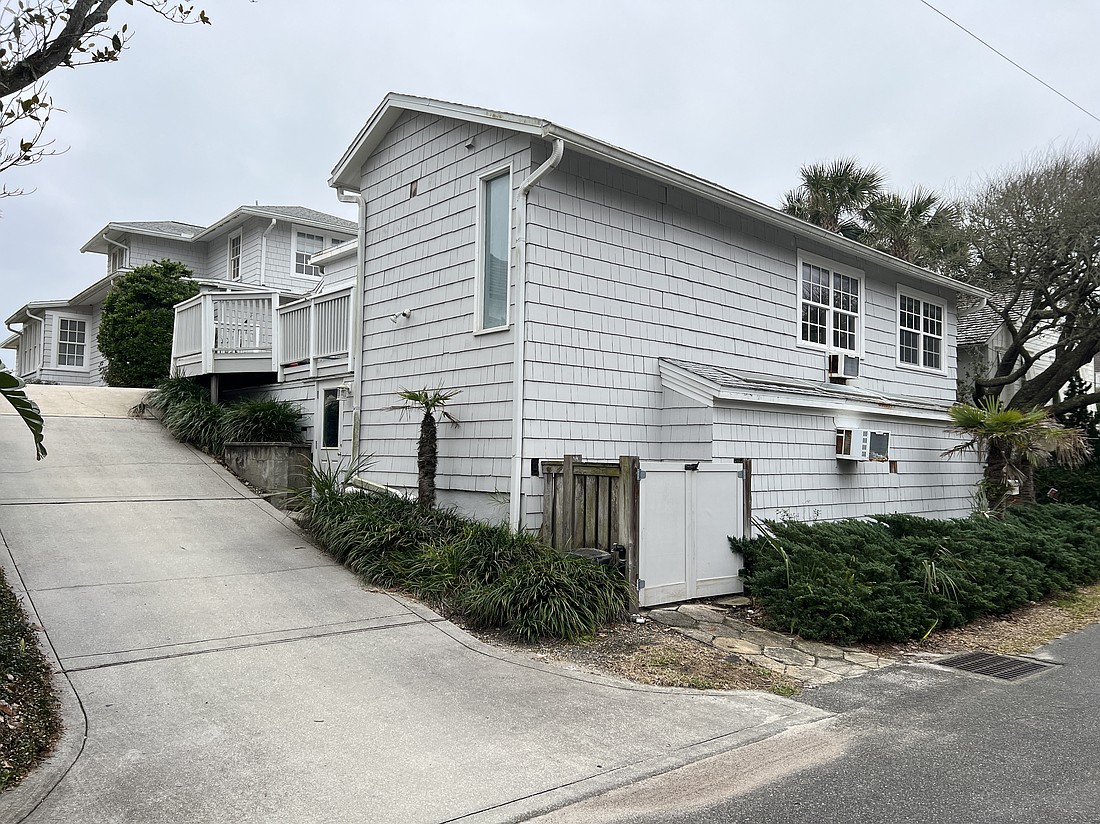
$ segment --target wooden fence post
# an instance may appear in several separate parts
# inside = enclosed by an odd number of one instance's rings
[[[560,544],[559,549],[565,551],[575,549],[574,540],[576,518],[575,497],[575,476],[574,463],[582,460],[580,455],[565,455],[563,460],[562,477],[561,506],[559,513],[559,526],[558,533]]]
[[[636,594],[639,577],[639,489],[640,461],[637,456],[620,456],[619,532],[619,540],[626,549],[627,580],[633,585]]]

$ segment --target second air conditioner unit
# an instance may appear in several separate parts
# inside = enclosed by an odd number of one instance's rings
[[[836,454],[838,459],[854,461],[889,461],[890,433],[863,429],[838,429],[836,431]]]
[[[830,380],[837,381],[845,381],[858,378],[860,373],[860,360],[857,356],[839,353],[827,354],[827,369]]]

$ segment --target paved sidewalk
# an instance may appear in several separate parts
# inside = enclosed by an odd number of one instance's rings
[[[16,586],[23,586],[63,670],[73,715],[60,754],[21,789],[0,797],[0,822],[450,822],[524,821],[534,814],[827,717],[827,713],[765,693],[710,693],[642,687],[541,666],[485,646],[417,604],[363,588],[354,576],[315,549],[278,513],[205,456],[174,443],[154,421],[117,417],[133,400],[81,392],[78,404],[52,406],[57,387],[30,387],[46,411],[48,459],[35,463],[29,434],[13,416],[0,416],[0,553]],[[94,417],[72,416],[82,404]]]

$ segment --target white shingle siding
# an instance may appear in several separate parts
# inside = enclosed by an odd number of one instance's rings
[[[131,268],[155,262],[164,259],[179,261],[189,268],[196,277],[207,277],[209,273],[205,243],[194,244],[187,242],[136,234],[129,234],[124,241],[129,249],[129,264]],[[208,276],[222,276],[212,274]]]
[[[367,197],[367,241],[362,430],[362,451],[375,457],[370,477],[393,486],[415,489],[419,415],[392,410],[399,389],[461,389],[449,407],[462,423],[456,428],[440,421],[438,485],[447,494],[507,492],[511,438],[513,338],[511,330],[474,336],[476,210],[480,175],[511,161],[514,187],[530,168],[530,143],[526,138],[503,131],[424,115],[404,115],[384,139],[363,167],[363,189]],[[407,309],[411,316],[392,322],[391,317]],[[416,180],[418,194],[410,196],[410,184]],[[475,148],[465,148],[472,136]]]

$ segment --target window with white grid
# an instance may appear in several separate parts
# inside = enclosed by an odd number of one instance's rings
[[[943,305],[899,292],[898,345],[898,361],[902,364],[937,371],[943,371],[944,310]]]
[[[56,365],[60,367],[83,367],[85,363],[86,335],[86,321],[71,318],[59,317],[56,358]]]
[[[297,231],[295,238],[295,270],[296,274],[318,277],[322,274],[320,267],[309,264],[310,257],[324,248],[325,237],[305,232]]]
[[[800,270],[800,339],[804,343],[847,352],[858,352],[860,347],[860,318],[862,281],[858,276],[833,269],[830,264],[816,260],[812,261],[802,260]]]

